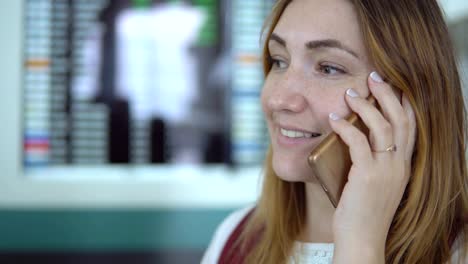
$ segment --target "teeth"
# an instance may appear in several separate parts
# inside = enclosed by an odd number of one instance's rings
[[[280,130],[282,135],[287,137],[294,138],[307,138],[316,137],[320,135],[320,134],[315,133],[299,132],[301,131],[288,130],[281,128]]]

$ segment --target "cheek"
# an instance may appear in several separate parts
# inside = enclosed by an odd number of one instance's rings
[[[267,76],[267,77],[264,82],[264,84],[261,90],[260,97],[260,99],[262,110],[267,120],[267,122],[270,117],[271,112],[273,111],[271,106],[272,100],[275,92],[274,90],[274,86],[271,84],[275,82],[271,80],[271,77]]]
[[[268,118],[269,107],[268,106],[268,102],[270,95],[266,85],[262,88],[260,96],[260,98],[262,110],[266,118]]]
[[[333,112],[345,117],[352,113],[345,100],[347,89],[352,88],[356,90],[362,97],[366,97],[370,94],[367,84],[366,76],[359,76],[359,78],[346,78],[342,80],[317,80],[309,86],[317,89],[311,89],[306,96],[309,104],[313,106],[315,112],[323,119],[328,119],[328,115]]]
[[[343,115],[350,111],[345,101],[345,93],[348,88],[338,87],[329,87],[320,90],[315,93],[310,93],[307,97],[309,104],[313,107],[313,111],[322,119],[327,119],[329,114],[333,112],[334,113]]]

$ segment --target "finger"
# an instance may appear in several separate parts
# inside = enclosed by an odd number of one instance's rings
[[[409,128],[407,142],[407,146],[405,156],[405,160],[410,161],[412,161],[411,160],[415,145],[417,132],[416,120],[414,111],[411,105],[407,96],[403,94],[402,99],[402,105],[406,115],[409,121]]]
[[[408,117],[404,110],[400,101],[399,96],[396,95],[391,86],[384,82],[381,78],[376,72],[372,72],[369,77],[369,88],[372,94],[378,102],[381,109],[382,113],[386,120],[388,120],[391,125],[393,134],[393,144],[397,144],[397,151],[401,150],[405,150],[408,142],[408,134],[409,122]]]
[[[372,154],[369,143],[366,136],[358,129],[345,120],[341,117],[334,113],[329,114],[330,123],[331,127],[336,134],[342,139],[349,148],[350,154],[351,159],[353,163],[357,165],[362,164],[362,162],[369,162],[372,158]]]
[[[365,124],[369,129],[369,137],[370,145],[373,150],[379,151],[388,148],[388,146],[392,145],[394,141],[393,138],[393,129],[391,125],[384,117],[375,106],[365,99],[359,96],[356,91],[352,89],[348,89],[346,93],[347,95],[346,101],[351,109],[358,114]]]

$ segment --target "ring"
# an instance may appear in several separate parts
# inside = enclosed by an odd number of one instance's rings
[[[391,152],[396,152],[397,150],[397,146],[394,144],[391,145],[384,150],[378,151],[372,151],[376,153]]]

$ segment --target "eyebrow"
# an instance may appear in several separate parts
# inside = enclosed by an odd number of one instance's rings
[[[338,40],[334,39],[325,39],[321,40],[308,41],[305,44],[306,49],[310,50],[322,48],[331,48],[340,49],[346,52],[359,59],[359,58],[358,54]],[[284,47],[287,47],[286,41],[278,35],[276,33],[272,33],[269,40],[277,42],[279,44]]]

